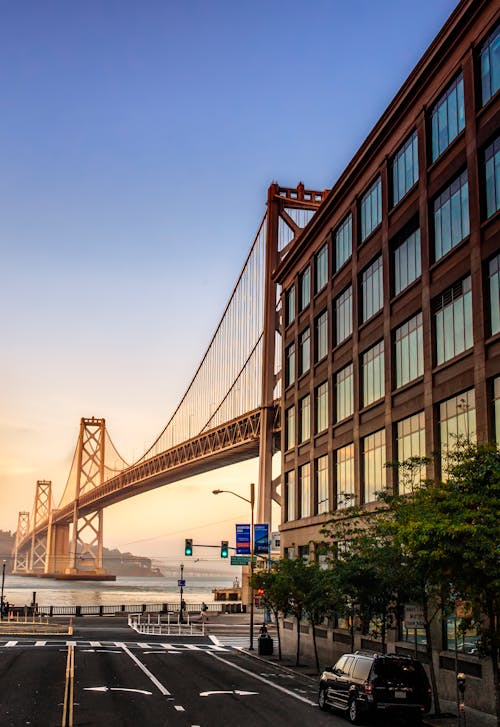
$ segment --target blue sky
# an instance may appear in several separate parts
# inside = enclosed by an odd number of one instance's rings
[[[16,529],[18,510],[31,508],[36,479],[51,479],[57,496],[63,491],[81,416],[105,416],[114,443],[127,459],[139,456],[163,427],[194,373],[229,297],[261,217],[270,181],[319,189],[331,187],[455,6],[454,0],[318,0],[309,7],[297,0],[238,3],[226,1],[94,0],[0,0],[0,247],[2,279],[0,290],[2,355],[0,359],[0,529]],[[142,541],[141,552],[162,554],[183,539],[165,534],[177,529],[181,517],[187,529],[202,526],[203,517],[189,514],[191,497],[210,503],[207,525],[226,519],[228,524],[213,526],[219,537],[234,538],[232,522],[242,512],[236,499],[211,498],[209,477],[162,490],[108,510],[105,515],[105,540],[117,546],[155,534],[156,541]],[[255,474],[254,464],[216,474],[216,483],[243,489]],[[131,535],[131,509],[140,513]]]

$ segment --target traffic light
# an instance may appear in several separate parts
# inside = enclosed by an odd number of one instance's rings
[[[220,553],[222,558],[227,558],[228,556],[228,549],[229,551],[228,545],[228,541],[221,541],[221,551]]]
[[[193,540],[190,538],[186,538],[185,541],[185,556],[192,556],[193,552]]]

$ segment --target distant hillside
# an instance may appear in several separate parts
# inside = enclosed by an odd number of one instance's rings
[[[122,576],[158,576],[162,575],[158,568],[152,566],[152,562],[150,558],[140,556],[136,556],[129,552],[123,553],[116,549],[111,550],[103,547],[103,565],[105,569],[114,574]],[[12,555],[15,544],[15,534],[10,531],[6,531],[0,530],[0,562],[6,559],[6,573],[11,573],[13,565],[13,559]]]

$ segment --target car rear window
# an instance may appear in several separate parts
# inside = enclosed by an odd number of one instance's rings
[[[423,673],[425,675],[422,665],[418,661],[413,661],[394,659],[376,659],[375,672],[376,676],[388,681],[392,681],[411,686],[417,682],[421,682]]]

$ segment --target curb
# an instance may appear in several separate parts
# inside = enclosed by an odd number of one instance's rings
[[[257,660],[267,664],[271,664],[275,665],[284,671],[294,675],[295,676],[300,676],[314,683],[317,683],[317,679],[290,667],[288,667],[273,659],[271,660],[253,653],[250,651],[242,647],[232,647],[236,650],[246,654],[251,657]]]

